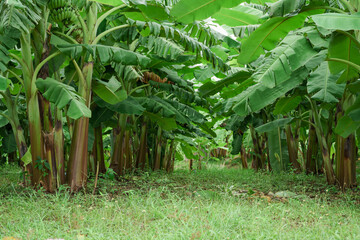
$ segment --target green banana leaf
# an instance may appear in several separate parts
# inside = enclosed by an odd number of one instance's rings
[[[317,26],[327,29],[333,29],[347,31],[356,30],[360,30],[360,13],[356,13],[351,15],[347,14],[335,13],[323,13],[325,14],[320,14],[312,16],[313,21],[315,22]]]
[[[0,91],[5,91],[7,88],[8,83],[8,79],[0,75]]]
[[[77,119],[81,117],[86,117],[91,118],[91,112],[89,108],[85,105],[85,101],[81,96],[77,94],[76,90],[72,87],[58,81],[54,79],[50,78],[43,79],[39,78],[36,82],[37,89],[42,92],[44,97],[52,103],[54,103],[59,109],[63,109],[65,106],[69,105],[67,112],[68,116],[73,119]]]
[[[170,12],[170,15],[174,16],[177,21],[185,23],[191,23],[197,20],[202,20],[207,18],[211,16],[217,12],[222,8],[229,8],[234,7],[245,1],[243,0],[195,0],[197,1],[191,0],[181,0],[174,5]]]
[[[349,136],[351,134],[355,133],[356,131],[360,126],[360,121],[355,121],[350,117],[346,115],[339,119],[335,129],[335,133],[345,138]]]
[[[311,73],[309,78],[307,82],[307,90],[309,94],[315,94],[311,97],[314,99],[329,103],[334,103],[338,102],[342,95],[345,89],[345,84],[336,84],[337,80],[341,77],[342,72],[334,75],[330,73],[329,67],[327,62],[323,62],[314,72]]]
[[[9,122],[7,118],[1,115],[0,116],[0,128],[1,128],[7,125]],[[7,116],[7,114],[8,110],[4,110],[6,111],[2,111],[2,115],[3,114]]]
[[[307,0],[280,0],[270,5],[269,14],[269,15],[273,17],[278,16],[284,16],[295,11],[298,11],[305,5],[306,1]]]
[[[329,47],[329,58],[336,58],[344,60],[360,65],[360,49],[356,45],[353,40],[346,36],[341,34],[336,34],[331,40]],[[336,74],[340,72],[343,72],[342,76],[338,79],[338,83],[343,83],[358,77],[360,73],[355,69],[344,63],[334,62],[330,61],[329,66],[331,73]]]
[[[233,27],[244,25],[252,25],[257,24],[259,20],[259,16],[254,15],[236,10],[232,9],[228,9],[222,8],[221,10],[212,16],[212,17],[216,19],[215,22],[221,25],[223,25],[223,24],[228,26]]]
[[[238,96],[231,100],[236,104],[233,106],[233,110],[240,116],[245,116],[251,113],[256,112],[269,105],[275,102],[279,98],[285,95],[289,91],[295,88],[301,84],[308,75],[309,71],[304,67],[296,71],[286,80],[279,84],[273,88],[269,88],[259,83],[250,87],[244,91]]]
[[[95,94],[108,103],[112,104],[116,104],[126,99],[127,98],[127,94],[125,90],[119,90],[115,92],[110,89],[106,84],[102,83],[99,81],[93,81],[93,84],[92,89]]]
[[[289,124],[295,118],[280,118],[262,125],[256,128],[255,130],[260,133],[269,132],[276,130],[281,127],[283,127]]]
[[[163,129],[167,131],[170,131],[175,129],[178,128],[178,127],[174,118],[169,118],[163,117],[157,114],[145,111],[144,114],[146,116],[152,121],[156,124],[160,126]]]
[[[202,97],[205,97],[213,95],[219,92],[225,87],[236,82],[241,83],[251,77],[251,73],[244,69],[243,70],[236,72],[233,74],[222,79],[222,80],[215,82],[215,83],[210,81],[202,85],[199,89],[199,93],[200,93]]]
[[[252,76],[255,82],[260,82],[264,85],[270,88],[274,87],[278,84],[289,78],[292,73],[304,65],[317,54],[305,37],[298,35],[288,35],[279,45],[279,46],[272,50],[270,55],[265,59],[264,63],[257,68],[255,73]]]
[[[286,97],[279,99],[276,104],[273,113],[275,115],[282,114],[284,115],[297,108],[300,103],[302,100],[301,96],[299,96],[293,95],[295,96]]]
[[[252,33],[248,39],[242,44],[240,56],[239,54],[238,59],[238,63],[242,64],[246,64],[251,62],[255,60],[262,54],[264,54],[264,49],[269,51],[270,50],[277,46],[278,41],[286,36],[289,32],[302,26],[305,20],[309,13],[305,12],[299,14],[292,17],[276,17],[272,18],[264,23]]]

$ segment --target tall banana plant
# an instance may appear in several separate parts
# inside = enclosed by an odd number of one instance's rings
[[[359,55],[360,51],[360,17],[358,11],[360,4],[358,1],[340,1],[345,11],[340,13],[326,13],[319,15],[313,17],[315,24],[331,32],[333,36],[330,43],[327,61],[329,62],[329,69],[332,74],[336,74],[340,76],[335,83],[342,84],[346,84],[344,92],[340,102],[337,107],[336,116],[337,122],[335,130],[336,135],[336,175],[338,184],[343,188],[356,186],[356,168],[355,164],[357,158],[355,134],[360,125],[355,113],[357,108],[356,99],[359,98],[358,92],[353,90],[353,86],[359,85],[360,63]],[[348,50],[347,54],[343,50]]]
[[[33,61],[32,43],[37,43],[37,47],[42,48],[41,44],[44,44],[44,37],[46,34],[46,25],[47,13],[42,9],[46,7],[44,1],[2,1],[0,7],[3,14],[2,23],[2,29],[5,33],[2,37],[2,45],[4,50],[13,48],[18,40],[20,43],[21,51],[17,54],[6,51],[1,60],[2,63],[9,64],[9,60],[12,59],[22,68],[22,74],[19,75],[11,71],[6,65],[2,64],[2,72],[8,71],[18,79],[23,85],[25,93],[28,115],[31,149],[32,158],[31,181],[33,185],[38,185],[41,180],[41,174],[38,168],[35,167],[44,159],[43,142],[43,138],[41,130],[41,122],[39,102],[37,91],[35,84],[36,76],[44,64],[41,54],[36,54]],[[6,33],[14,30],[19,33],[6,40]],[[38,35],[32,37],[33,32],[38,30]],[[19,152],[24,152],[20,148]],[[41,48],[40,53],[43,52]]]

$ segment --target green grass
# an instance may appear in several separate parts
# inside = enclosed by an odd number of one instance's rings
[[[19,178],[19,168],[5,165],[0,171],[0,239],[6,236],[10,236],[23,239],[46,239],[50,238],[75,239],[360,239],[360,197],[358,191],[339,192],[336,188],[326,186],[324,178],[304,175],[256,173],[250,170],[230,169],[214,166],[204,170],[191,172],[179,168],[172,174],[158,173],[128,176],[117,182],[100,178],[96,195],[92,195],[93,181],[89,183],[88,189],[75,195],[70,195],[65,188],[56,194],[48,194],[20,186],[17,182]],[[298,198],[277,198],[269,196],[269,192],[275,192],[287,190],[297,194]]]

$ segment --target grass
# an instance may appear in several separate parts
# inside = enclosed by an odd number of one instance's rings
[[[326,186],[323,177],[317,177],[284,173],[280,174],[256,173],[250,170],[230,169],[210,166],[205,170],[190,172],[184,169],[177,169],[173,174],[157,173],[134,176],[126,176],[120,181],[116,182],[100,178],[97,193],[92,196],[93,181],[89,183],[88,189],[75,195],[70,195],[65,187],[55,194],[48,194],[20,186],[17,182],[19,178],[19,168],[7,165],[0,169],[0,239],[9,236],[21,239],[180,239],[360,239],[360,197],[358,191],[339,192],[336,188]],[[295,198],[274,198],[272,194],[285,190],[297,193]]]

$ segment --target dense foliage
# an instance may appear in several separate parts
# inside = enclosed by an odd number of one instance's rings
[[[42,186],[51,193],[66,182],[74,192],[85,186],[89,175],[110,172],[118,176],[145,169],[173,171],[175,159],[197,159],[201,169],[201,161],[224,157],[239,158],[244,168],[262,169],[277,172],[290,170],[316,174],[324,173],[329,184],[336,184],[343,188],[356,186],[356,166],[360,120],[359,115],[360,29],[359,0],[295,0],[246,0],[95,0],[91,1],[43,0],[14,0],[0,2],[1,21],[0,27],[0,161],[18,159],[24,170],[24,182],[30,180],[32,186]]]

